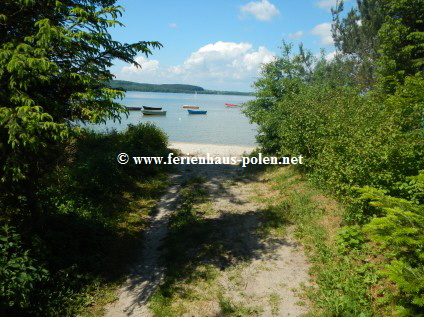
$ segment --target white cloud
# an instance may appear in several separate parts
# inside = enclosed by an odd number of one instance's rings
[[[318,25],[317,25],[311,30],[311,34],[319,36],[322,45],[331,45],[333,44],[333,40],[331,30],[331,23],[323,23]]]
[[[328,9],[334,8],[339,0],[320,0],[315,4],[319,7],[324,9]]]
[[[303,31],[298,31],[294,33],[290,33],[289,36],[290,39],[298,39],[302,37],[303,35]]]
[[[337,52],[335,51],[328,53],[325,57],[326,60],[329,61],[333,60],[336,56]]]
[[[266,63],[272,61],[274,57],[273,53],[269,51],[264,47],[259,47],[257,51],[253,50],[251,44],[247,43],[224,42],[220,41],[215,43],[206,45],[190,55],[188,59],[182,65],[171,67],[170,72],[192,78],[200,77],[213,79],[224,80],[229,79],[240,80],[257,76],[259,68],[262,63]]]
[[[141,69],[139,66],[138,69],[135,65],[131,64],[130,66],[124,66],[121,71],[122,73],[133,74],[146,74],[153,73],[158,70],[159,66],[159,61],[155,60],[147,60],[144,56],[140,56],[135,59],[137,63],[141,65]]]
[[[177,28],[177,24],[175,23],[169,23],[169,27],[174,29]]]
[[[263,21],[270,21],[274,16],[278,16],[280,13],[276,6],[271,3],[267,0],[263,0],[259,1],[254,1],[250,2],[245,5],[240,7],[240,12],[241,10],[242,15],[251,14],[257,19]]]
[[[273,61],[275,54],[271,52],[266,48],[262,46],[255,50],[250,43],[239,42],[241,43],[219,41],[215,43],[207,44],[191,54],[182,64],[162,68],[155,64],[148,64],[154,72],[147,70],[139,72],[135,72],[130,66],[122,68],[120,73],[117,77],[121,79],[152,83],[182,83],[199,85],[207,89],[228,90],[237,90],[246,91],[250,90],[250,86],[258,76],[261,64]],[[144,66],[147,62],[143,59]]]

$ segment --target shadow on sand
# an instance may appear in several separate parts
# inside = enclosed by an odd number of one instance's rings
[[[263,230],[267,227],[279,226],[288,223],[285,217],[280,217],[286,210],[267,209],[260,209],[247,201],[245,197],[240,197],[224,184],[231,184],[235,179],[240,183],[247,183],[257,179],[257,175],[250,173],[247,178],[240,166],[225,165],[184,166],[178,170],[177,183],[182,184],[195,177],[203,178],[203,184],[193,184],[194,188],[201,186],[207,188],[209,200],[215,201],[218,199],[227,201],[216,215],[209,217],[199,214],[191,204],[185,214],[180,212],[181,208],[181,200],[179,195],[180,187],[174,187],[164,196],[158,209],[165,209],[168,216],[153,220],[151,229],[146,234],[145,249],[143,256],[130,278],[125,290],[134,294],[131,303],[125,311],[128,316],[132,315],[140,306],[145,306],[152,295],[157,291],[165,298],[171,298],[175,292],[180,292],[177,285],[181,281],[188,281],[199,277],[198,267],[208,265],[222,271],[241,262],[248,262],[258,259],[272,259],[275,250],[283,245],[296,246],[281,238],[264,238]],[[158,230],[162,230],[161,241],[151,242],[149,235]],[[274,217],[271,222],[264,219],[264,215]]]

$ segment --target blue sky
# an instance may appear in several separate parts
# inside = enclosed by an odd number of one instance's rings
[[[323,47],[330,56],[334,50],[330,29],[331,17],[330,8],[335,5],[336,0],[216,0],[212,1],[174,0],[122,0],[117,2],[124,7],[125,11],[120,21],[126,24],[124,28],[118,27],[110,30],[113,37],[122,42],[130,43],[142,40],[155,40],[163,43],[163,49],[155,50],[148,59],[141,55],[136,58],[143,67],[138,69],[128,64],[117,62],[111,69],[118,79],[147,83],[180,83],[198,85],[208,89],[246,91],[252,91],[251,85],[259,75],[260,64],[271,61],[279,52],[282,40],[296,44],[301,42],[314,53],[318,54]]]

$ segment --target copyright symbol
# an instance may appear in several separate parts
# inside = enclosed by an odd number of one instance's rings
[[[129,158],[128,154],[124,153],[121,153],[117,155],[117,160],[119,164],[127,164],[129,160]]]

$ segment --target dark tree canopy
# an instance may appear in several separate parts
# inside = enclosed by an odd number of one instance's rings
[[[386,77],[386,81],[390,84],[402,83],[402,79],[407,75],[413,75],[423,70],[424,60],[424,49],[422,45],[424,33],[424,0],[357,0],[357,6],[352,8],[346,15],[344,11],[344,1],[340,0],[332,11],[333,17],[332,31],[336,48],[346,59],[355,64],[356,70],[354,74],[358,84],[366,88],[371,88],[378,76]]]
[[[109,118],[116,120],[125,109],[115,99],[123,96],[123,92],[113,89],[105,84],[113,78],[109,69],[115,58],[139,66],[134,59],[139,52],[147,55],[151,54],[150,48],[160,48],[161,44],[154,41],[150,42],[142,41],[132,44],[121,43],[113,39],[107,30],[111,27],[123,26],[118,20],[124,8],[115,5],[116,0],[66,0],[62,1],[48,0],[2,0],[0,12],[0,174],[1,183],[12,183],[32,177],[48,165],[49,155],[56,144],[65,140],[78,129],[73,123],[77,120],[93,123],[99,123]]]
[[[355,64],[356,72],[356,81],[364,87],[369,88],[374,84],[375,80],[376,62],[379,55],[378,51],[380,46],[380,41],[378,33],[384,21],[387,10],[387,1],[383,0],[357,0],[357,6],[352,8],[343,18],[344,10],[344,0],[338,2],[336,7],[332,11],[333,17],[332,32],[336,48],[340,52],[348,59]]]

